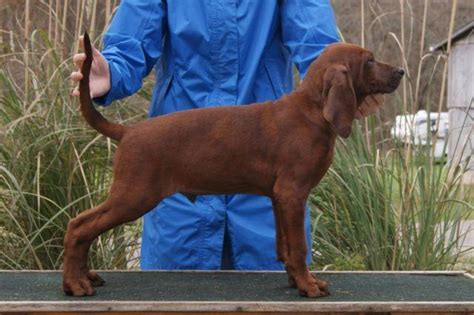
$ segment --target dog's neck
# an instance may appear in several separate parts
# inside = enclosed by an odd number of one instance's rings
[[[302,84],[295,90],[291,93],[284,96],[275,103],[284,110],[287,110],[299,112],[302,118],[307,122],[301,121],[297,123],[301,125],[304,124],[311,127],[309,128],[314,130],[310,133],[318,138],[313,140],[318,143],[328,141],[328,145],[331,147],[334,145],[337,134],[336,133],[328,121],[323,117],[323,109],[324,101],[322,96],[322,92],[315,91]],[[323,138],[319,139],[321,135],[325,135]]]
[[[293,103],[307,118],[310,121],[314,124],[328,128],[332,131],[328,122],[323,115],[324,100],[323,91],[323,72],[319,73],[315,73],[315,71],[308,71],[308,74],[295,91],[289,95],[292,98],[296,100]]]

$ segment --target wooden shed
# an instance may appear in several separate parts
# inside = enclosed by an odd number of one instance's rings
[[[468,170],[463,179],[464,183],[474,184],[474,20],[469,23],[458,30],[452,35],[451,42],[451,50],[448,57],[448,90],[447,105],[449,114],[448,161],[457,163],[460,160],[469,163]],[[446,50],[448,42],[448,38],[430,47],[430,51],[442,50]]]

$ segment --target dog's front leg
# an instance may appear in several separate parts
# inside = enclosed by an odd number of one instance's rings
[[[307,247],[305,239],[304,227],[305,205],[308,193],[301,193],[301,189],[297,189],[298,185],[294,185],[284,181],[280,181],[275,185],[274,192],[274,204],[279,223],[283,230],[283,236],[281,240],[286,239],[287,245],[280,248],[287,248],[285,263],[285,267],[288,275],[290,285],[295,284],[301,296],[315,297],[324,296],[328,294],[326,282],[317,279],[311,275],[306,264]]]
[[[288,282],[289,286],[293,288],[297,288],[296,282],[294,277],[288,270],[287,264],[289,256],[288,239],[286,233],[286,226],[284,225],[283,214],[283,208],[281,204],[275,197],[272,201],[275,220],[276,240],[276,250],[277,260],[283,263],[287,272],[288,278]]]

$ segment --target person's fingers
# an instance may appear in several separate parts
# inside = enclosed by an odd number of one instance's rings
[[[378,105],[379,101],[377,97],[377,95],[371,95],[371,100],[372,104]]]
[[[80,96],[79,88],[78,87],[74,88],[74,89],[71,94],[73,96]]]
[[[374,94],[376,95],[371,95],[371,100],[372,100],[370,108],[369,107],[370,112],[375,112],[376,110],[382,106],[385,100],[385,96],[382,94]]]
[[[80,81],[81,79],[82,81],[83,76],[81,72],[72,72],[71,77],[72,80],[76,82]]]
[[[75,87],[71,93],[71,95],[75,97],[80,96],[80,92],[79,87]],[[93,98],[95,97],[92,92],[91,90],[90,97]]]
[[[385,95],[383,94],[375,94],[374,96],[377,101],[378,104],[379,102],[379,106],[382,106],[385,102]]]
[[[378,103],[376,97],[375,99],[374,95],[370,95],[365,98],[365,103],[369,106],[367,107],[372,107],[377,106]]]
[[[361,104],[358,108],[355,114],[355,118],[358,119],[364,118],[377,111],[378,108],[382,105],[384,100],[384,96],[380,94],[376,94],[378,95],[369,95],[364,98]]]
[[[374,97],[380,101],[384,101],[386,96],[385,94],[375,94]]]
[[[99,50],[95,48],[93,48],[93,58],[96,59],[97,59],[97,57],[101,56],[101,54]]]
[[[376,111],[383,103],[385,99],[384,95],[382,94],[375,94],[373,95],[369,95],[365,97],[360,107],[361,112],[366,116]]]
[[[93,47],[92,46],[93,56],[94,58],[101,55],[100,51]],[[81,49],[84,49],[84,36],[80,36],[79,39],[79,44]],[[80,53],[82,59],[81,60],[81,64],[79,65],[82,65],[82,63],[85,59],[86,58],[85,53]]]
[[[364,98],[362,101],[362,102],[359,107],[360,108],[368,105],[370,95],[365,97]]]
[[[79,69],[83,66],[82,65],[86,58],[86,55],[83,53],[79,53],[73,56],[73,61],[77,68]]]
[[[385,99],[385,95],[383,94],[373,94],[375,95],[371,95],[373,99],[377,104],[379,106],[380,106],[384,103]]]

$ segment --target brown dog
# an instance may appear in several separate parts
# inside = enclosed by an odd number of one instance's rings
[[[403,69],[375,61],[371,52],[355,45],[331,44],[310,67],[306,77],[299,88],[277,101],[243,106],[227,106],[179,112],[146,120],[133,126],[125,126],[109,122],[94,108],[89,95],[89,76],[92,60],[91,44],[86,33],[84,40],[86,59],[82,67],[83,79],[80,83],[81,112],[88,123],[99,132],[119,142],[114,161],[114,179],[108,199],[98,206],[83,212],[70,221],[65,239],[63,290],[75,296],[94,295],[94,286],[102,285],[104,281],[87,267],[87,255],[90,244],[102,233],[120,224],[135,220],[150,210],[164,198],[178,191],[189,196],[197,194],[214,194],[247,193],[264,195],[272,198],[276,224],[277,258],[285,264],[290,284],[297,287],[302,296],[316,297],[328,294],[327,283],[311,276],[305,263],[306,247],[304,233],[305,203],[311,190],[321,179],[331,164],[337,134],[345,138],[349,136],[354,118],[364,97],[373,94],[394,92],[404,74]]]

